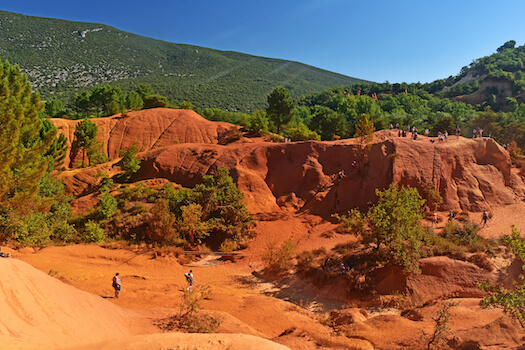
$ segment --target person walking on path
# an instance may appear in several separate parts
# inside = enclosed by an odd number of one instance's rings
[[[119,273],[117,272],[113,278],[113,287],[115,291],[115,298],[119,298],[119,295],[122,288],[121,281],[119,277]]]
[[[433,211],[433,214],[432,223],[434,227],[434,224],[437,229],[438,225],[438,217],[436,211]]]
[[[194,283],[194,277],[191,269],[190,271],[184,274],[186,278],[188,285],[189,286],[185,289],[188,291],[191,291],[193,287]]]
[[[482,226],[481,225],[482,229],[484,227],[489,227],[488,222],[489,217],[487,212],[488,211],[484,210],[482,216],[482,222],[481,220]]]

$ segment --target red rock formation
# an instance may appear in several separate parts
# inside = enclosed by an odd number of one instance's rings
[[[440,209],[475,211],[516,203],[524,197],[525,189],[522,179],[511,171],[511,163],[508,153],[492,139],[470,139],[451,137],[445,142],[431,142],[424,136],[415,141],[408,138],[398,138],[393,131],[376,132],[366,163],[352,167],[352,162],[357,159],[357,146],[354,139],[325,142],[261,143],[239,143],[219,145],[220,137],[231,128],[230,124],[210,122],[191,111],[156,109],[130,113],[128,117],[116,117],[94,120],[99,126],[101,138],[111,159],[117,157],[117,149],[127,148],[135,141],[141,152],[142,165],[136,179],[164,178],[187,187],[195,186],[205,174],[213,174],[219,166],[227,168],[245,195],[245,199],[251,212],[272,212],[280,207],[289,210],[303,209],[318,215],[327,216],[334,212],[336,200],[340,201],[342,211],[357,207],[365,209],[368,201],[376,201],[375,189],[385,189],[391,183],[414,186],[420,189],[424,183],[431,183],[445,200]],[[53,121],[71,138],[76,121]],[[336,174],[342,169],[346,171],[347,177],[339,181]]]
[[[119,157],[118,149],[127,149],[135,142],[140,152],[178,143],[208,143],[217,144],[232,125],[227,123],[208,121],[193,111],[162,108],[150,109],[130,112],[124,117],[120,114],[106,118],[89,119],[98,126],[98,132],[97,139],[104,143],[104,152],[111,160]],[[68,146],[71,147],[71,143],[74,139],[75,126],[81,121],[77,120],[55,119],[50,120],[58,128],[58,132],[66,135],[68,139]],[[64,163],[66,168],[73,168],[76,159],[68,154]]]

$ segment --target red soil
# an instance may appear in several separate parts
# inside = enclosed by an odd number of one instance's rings
[[[94,174],[103,170],[111,176],[119,172],[117,150],[136,142],[141,151],[142,167],[134,180],[158,183],[168,181],[188,187],[198,183],[204,174],[213,174],[219,166],[227,168],[243,192],[249,209],[257,221],[255,237],[246,251],[246,257],[234,262],[193,262],[183,266],[173,254],[160,256],[146,250],[105,249],[97,246],[50,247],[42,249],[9,250],[14,258],[0,260],[0,268],[3,277],[0,298],[3,314],[0,320],[0,343],[16,348],[142,348],[151,349],[171,347],[191,348],[278,349],[281,343],[293,349],[339,348],[344,349],[402,349],[423,347],[434,326],[432,318],[451,292],[462,302],[454,310],[452,329],[456,336],[454,344],[474,344],[481,349],[518,348],[525,334],[517,323],[496,310],[482,310],[478,307],[480,294],[474,284],[488,278],[509,286],[521,268],[507,251],[491,259],[492,272],[472,263],[442,257],[423,259],[421,263],[422,274],[408,278],[394,268],[379,270],[370,276],[379,293],[368,297],[368,305],[347,293],[347,286],[337,277],[319,288],[292,276],[271,284],[251,274],[262,269],[261,256],[268,243],[292,238],[300,252],[324,247],[329,248],[356,239],[339,233],[329,216],[335,212],[335,202],[340,199],[342,212],[355,207],[365,208],[368,201],[376,201],[375,191],[396,182],[421,188],[423,183],[433,183],[445,202],[439,206],[440,228],[444,226],[448,210],[453,210],[479,222],[482,209],[487,208],[493,214],[488,227],[481,230],[485,237],[497,237],[510,232],[510,223],[525,230],[523,217],[525,185],[511,166],[508,154],[494,140],[454,138],[440,144],[422,136],[416,141],[398,137],[390,130],[376,133],[369,155],[369,162],[352,169],[351,164],[358,156],[354,140],[323,142],[269,143],[246,140],[227,145],[219,145],[222,134],[230,128],[229,124],[208,122],[191,111],[155,109],[95,121],[112,162],[92,168],[67,170],[60,174],[71,193],[84,194],[76,203],[78,210],[89,208],[96,200],[91,193],[98,181]],[[194,271],[197,286],[212,286],[212,297],[202,303],[204,309],[223,317],[219,335],[209,336],[163,333],[154,322],[177,313],[185,283],[182,273],[190,268]],[[319,322],[320,316],[281,299],[295,300],[297,304],[315,299],[320,308],[342,307],[344,302],[354,307],[333,313],[339,332]],[[121,274],[124,288],[120,299],[111,299],[111,278],[117,270]],[[71,139],[76,122],[53,120]],[[388,307],[395,304],[413,312],[408,316],[401,316],[398,310]],[[337,174],[343,168],[348,176],[338,184]],[[403,292],[414,297],[405,297],[395,291]],[[43,273],[17,259],[25,261]]]

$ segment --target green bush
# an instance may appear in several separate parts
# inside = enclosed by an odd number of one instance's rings
[[[103,191],[102,195],[97,204],[98,207],[96,212],[98,216],[104,219],[107,219],[111,217],[114,213],[118,206],[118,202],[116,198],[113,196],[106,190],[107,191]]]
[[[520,276],[520,282],[515,282],[514,288],[510,290],[500,285],[494,285],[490,282],[482,283],[478,284],[478,288],[489,294],[480,301],[480,307],[484,309],[487,308],[499,308],[519,321],[522,328],[525,328],[525,277],[523,273]],[[503,239],[516,257],[525,263],[525,239],[520,236],[520,234],[513,225],[511,235],[504,235]]]
[[[289,127],[288,129],[288,133],[293,141],[302,141],[311,140],[320,141],[321,139],[320,135],[319,135],[314,131],[310,130],[305,124],[301,123],[296,127]]]
[[[422,206],[424,202],[415,188],[405,187],[400,187],[396,185],[391,185],[384,191],[375,190],[379,199],[377,205],[373,206],[367,213],[363,214],[354,208],[346,215],[340,216],[336,214],[333,216],[341,222],[343,230],[359,236],[362,243],[366,245],[373,244],[378,251],[383,251],[388,260],[386,264],[402,266],[406,272],[419,273],[418,261],[421,255],[421,245],[425,233],[421,223],[423,216]]]
[[[481,241],[483,239],[477,234],[480,229],[478,225],[470,221],[467,221],[463,223],[460,223],[455,220],[449,220],[446,224],[442,235],[444,238],[449,239],[461,245],[468,246],[472,245],[477,242]]]
[[[104,229],[102,229],[98,223],[90,220],[86,223],[83,231],[81,237],[82,241],[90,243],[99,243],[105,240],[107,236]]]
[[[124,171],[122,175],[123,179],[127,181],[131,178],[131,176],[137,172],[140,168],[141,160],[136,157],[138,152],[138,148],[134,142],[126,151],[120,150],[119,149],[119,153],[122,157],[121,166]]]

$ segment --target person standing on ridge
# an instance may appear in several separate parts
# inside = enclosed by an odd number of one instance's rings
[[[121,281],[119,277],[119,273],[117,272],[113,278],[113,287],[115,291],[115,298],[119,298],[119,295],[122,288]]]

